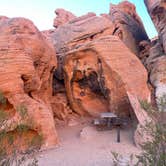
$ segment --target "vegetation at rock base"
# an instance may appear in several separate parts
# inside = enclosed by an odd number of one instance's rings
[[[3,93],[1,91],[0,93],[0,166],[36,166],[38,165],[38,161],[35,156],[36,152],[39,150],[42,143],[43,139],[42,135],[36,135],[31,139],[24,140],[27,145],[26,150],[21,150],[20,148],[20,144],[21,140],[23,137],[31,128],[27,125],[23,123],[18,124],[14,130],[15,131],[7,131],[8,125],[6,124],[8,116],[4,109],[6,108],[7,101]],[[17,108],[16,110],[19,114],[22,120],[29,120],[26,105],[22,104],[20,104]],[[30,121],[28,121],[32,124],[34,122]]]
[[[142,108],[146,110],[151,118],[153,119],[154,123],[150,122],[145,124],[147,125],[141,127],[145,130],[149,135],[152,139],[148,140],[148,141],[141,145],[140,145],[142,149],[142,153],[136,157],[139,159],[137,165],[141,164],[145,166],[147,165],[150,166],[162,166],[166,165],[166,120],[165,122],[166,114],[166,95],[164,95],[156,101],[158,106],[157,108],[153,107],[150,103],[145,102],[141,103]]]
[[[1,104],[5,105],[6,103],[6,99],[1,91],[0,92],[0,104]]]
[[[118,166],[122,163],[124,163],[124,161],[127,166],[165,166],[166,164],[166,120],[165,122],[166,116],[166,95],[163,95],[162,97],[157,100],[157,108],[152,106],[151,103],[149,103],[145,101],[141,101],[140,103],[143,109],[147,111],[150,117],[152,118],[153,122],[147,122],[145,126],[141,126],[144,131],[149,135],[151,139],[148,140],[140,146],[142,150],[142,151],[139,155],[133,156],[135,155],[131,155],[129,159],[125,159],[124,156],[114,152],[112,152],[114,166]],[[137,161],[137,162],[134,163],[133,157],[135,157]]]
[[[16,110],[17,110],[17,111],[23,120],[24,119],[27,117],[27,109],[25,105],[23,104],[22,104],[18,106]]]

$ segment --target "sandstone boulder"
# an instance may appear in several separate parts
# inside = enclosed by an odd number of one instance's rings
[[[146,33],[142,22],[139,16],[137,15],[135,7],[133,4],[127,1],[124,1],[116,5],[111,4],[110,7],[110,11],[109,16],[110,14],[110,20],[112,21],[116,28],[115,29],[113,35],[117,35],[126,45],[132,52],[138,56],[139,56],[139,43],[143,40],[148,40],[148,37]]]
[[[77,47],[78,47],[86,41],[90,41],[101,36],[112,34],[114,29],[113,25],[108,19],[101,17],[96,16],[94,13],[89,13],[83,16],[79,17],[78,17],[72,20],[58,28],[53,31],[45,32],[44,32],[46,37],[50,42],[51,40],[53,44],[56,49],[58,62],[58,68],[57,68],[55,76],[60,80],[64,79],[63,78],[63,72],[62,65],[63,67],[64,59],[66,54],[65,53],[77,45]]]
[[[98,133],[94,127],[86,126],[88,127],[84,127],[81,131],[80,134],[80,138],[84,141],[92,140],[96,139],[94,138],[97,137]]]
[[[115,36],[107,36],[98,39],[94,41],[85,43],[80,47],[73,50],[67,53],[65,60],[64,68],[65,74],[65,84],[67,96],[69,100],[71,106],[74,111],[82,115],[87,113],[93,116],[98,116],[100,112],[105,112],[110,111],[114,112],[120,116],[126,116],[130,114],[131,107],[129,98],[127,93],[129,92],[139,100],[150,100],[150,92],[147,86],[147,74],[146,70],[137,57],[129,51],[129,49]]]
[[[57,28],[62,25],[66,23],[75,18],[76,18],[76,16],[70,12],[63,9],[57,9],[55,10],[56,18],[55,17],[53,25],[56,29]]]
[[[43,148],[47,148],[57,144],[57,135],[56,130],[54,125],[54,121],[52,111],[50,103],[50,98],[52,94],[52,78],[53,72],[57,64],[56,65],[55,51],[51,45],[51,44],[47,42],[39,31],[32,22],[26,19],[22,18],[14,18],[8,19],[4,18],[6,19],[0,22],[0,86],[0,90],[3,94],[7,101],[7,105],[4,111],[13,112],[12,116],[9,117],[6,123],[8,132],[15,131],[18,125],[23,124],[29,126],[30,130],[43,137]],[[21,115],[18,108],[22,107],[22,105],[27,112],[27,116],[24,120]],[[2,126],[1,131],[4,127],[6,126]]]
[[[73,49],[67,53],[65,60],[64,68],[65,76],[65,84],[67,96],[69,100],[71,108],[76,112],[81,115],[90,115],[94,117],[99,117],[100,112],[113,112],[120,117],[127,117],[132,116],[136,117],[135,122],[139,124],[134,136],[137,146],[141,141],[138,139],[140,135],[140,125],[145,125],[146,122],[151,120],[148,116],[146,112],[142,109],[139,102],[145,100],[150,101],[150,96],[151,94],[148,88],[147,83],[148,78],[146,70],[137,57],[133,54],[130,51],[116,36],[106,36],[95,40],[91,42],[84,43],[81,47]],[[86,138],[87,132],[88,131],[84,130],[81,135]],[[146,138],[146,133],[142,140]]]

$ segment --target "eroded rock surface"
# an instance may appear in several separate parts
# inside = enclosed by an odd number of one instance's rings
[[[164,0],[144,0],[145,3],[149,13],[159,34],[159,39],[160,39],[164,49],[165,54],[166,52],[166,1]]]
[[[166,56],[160,56],[162,57],[157,58],[154,63],[153,66],[152,70],[151,71],[150,80],[153,85],[154,85],[155,89],[155,94],[158,99],[162,97],[166,94]]]
[[[130,106],[130,102],[127,93],[128,92],[135,96],[140,100],[150,100],[150,92],[147,86],[147,73],[144,67],[136,56],[130,52],[128,48],[115,36],[106,36],[108,37],[103,37],[91,42],[87,42],[82,46],[71,51],[67,54],[64,67],[65,73],[65,84],[68,98],[71,106],[74,111],[80,113],[78,114],[83,114],[87,113],[93,116],[98,116],[100,112],[110,111],[114,112],[120,116],[124,116],[129,115]]]
[[[70,12],[63,9],[57,9],[55,10],[56,18],[55,17],[53,25],[56,29],[57,28],[62,25],[75,18],[76,18],[76,16]]]
[[[154,86],[155,90],[155,96],[157,100],[163,96],[166,92],[166,81],[165,83],[166,77],[166,57],[165,59],[166,55],[166,1],[160,0],[144,0],[145,3],[148,10],[149,14],[151,17],[157,30],[159,35],[158,38],[152,39],[151,41],[149,49],[146,50],[147,54],[149,54],[145,61],[145,65],[147,68],[149,72],[150,77],[149,79],[152,85]]]
[[[55,52],[53,48],[44,38],[32,22],[26,19],[22,18],[14,18],[8,19],[6,18],[0,21],[0,76],[0,90],[4,95],[7,101],[7,106],[4,111],[13,112],[12,116],[8,118],[7,123],[6,130],[10,132],[15,130],[18,125],[23,124],[29,126],[30,130],[34,131],[39,135],[43,137],[43,148],[47,148],[57,144],[57,135],[56,130],[54,125],[54,121],[52,111],[50,103],[50,98],[52,94],[52,75],[55,68],[57,64],[56,63]],[[23,119],[18,109],[18,108],[22,106],[27,110],[27,118]],[[2,125],[1,131],[4,127]]]
[[[63,73],[63,69],[64,61],[66,54],[67,51],[72,50],[76,45],[76,47],[80,47],[83,43],[87,41],[91,41],[102,36],[108,35],[113,33],[114,27],[113,25],[108,19],[101,17],[96,16],[94,13],[89,13],[85,15],[74,19],[54,30],[47,31],[43,32],[48,41],[52,41],[53,44],[56,49],[57,56],[58,62],[58,66],[55,73],[54,78],[55,78],[56,86],[58,85],[58,82],[62,82],[64,78]],[[62,88],[61,84],[60,83],[57,89]]]
[[[126,45],[132,52],[138,56],[139,54],[139,43],[143,40],[148,40],[148,37],[146,33],[142,22],[139,16],[137,15],[135,7],[133,4],[127,1],[123,1],[125,2],[122,2],[117,5],[110,4],[110,10],[109,17],[115,26],[114,35],[117,35]]]

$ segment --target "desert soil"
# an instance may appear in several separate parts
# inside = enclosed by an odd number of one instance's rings
[[[132,131],[131,127],[127,126],[121,130],[121,142],[117,144],[116,138],[117,140],[117,131],[115,128],[111,130],[103,131],[97,131],[95,127],[90,123],[90,120],[85,120],[85,118],[82,122],[73,124],[72,126],[65,125],[57,126],[58,133],[60,138],[60,143],[58,147],[46,151],[40,152],[38,156],[39,166],[109,166],[113,165],[111,152],[116,152],[123,155],[124,159],[128,160],[130,155],[139,153],[139,149],[134,145],[132,137]],[[82,135],[80,134],[82,130],[86,130]]]

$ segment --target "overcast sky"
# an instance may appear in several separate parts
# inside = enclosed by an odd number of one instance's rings
[[[96,14],[107,13],[109,12],[109,4],[111,3],[118,4],[116,3],[123,1],[121,0],[0,0],[0,15],[4,15],[10,17],[24,17],[28,18],[33,21],[36,26],[41,30],[44,30],[53,28],[53,20],[55,16],[54,12],[56,8],[63,8],[70,11],[76,15],[79,16],[87,13],[88,12],[95,12]],[[131,2],[135,4],[139,15],[141,17],[144,24],[146,30],[150,38],[151,38],[157,35],[157,33],[151,20],[146,10],[143,0],[128,0]]]

